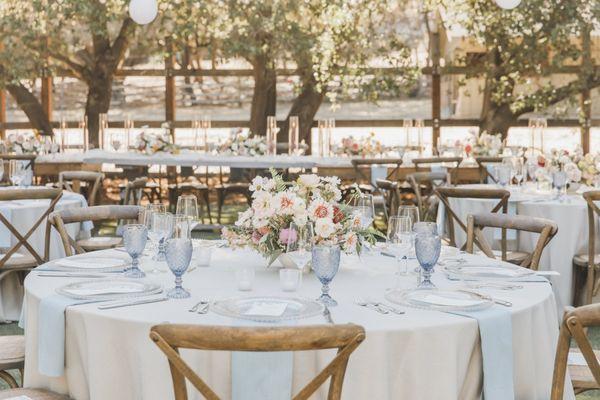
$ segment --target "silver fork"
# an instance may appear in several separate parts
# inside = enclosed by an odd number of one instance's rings
[[[355,304],[364,307],[371,309],[382,314],[387,314],[390,312],[389,311],[380,307],[376,305],[375,305],[360,298],[355,300]]]
[[[381,302],[376,301],[371,299],[367,299],[370,303],[382,309],[384,309],[396,314],[400,315],[405,314],[405,311],[401,310],[398,309]]]
[[[200,306],[207,303],[203,300],[196,304],[191,308],[187,311],[192,312],[197,312]]]

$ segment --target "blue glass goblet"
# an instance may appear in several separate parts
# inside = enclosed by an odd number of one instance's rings
[[[340,263],[340,256],[341,250],[339,246],[330,246],[323,245],[319,246],[314,246],[312,250],[312,268],[322,285],[322,295],[316,300],[327,306],[335,306],[338,304],[329,294],[329,284],[334,278],[338,271]]]
[[[441,250],[441,239],[438,235],[427,233],[421,233],[416,235],[415,244],[416,255],[423,272],[423,279],[417,288],[424,289],[431,289],[436,287],[431,281],[431,274],[439,258]]]
[[[139,269],[139,258],[142,254],[146,245],[148,232],[146,226],[142,224],[130,224],[123,227],[123,240],[125,249],[132,259],[132,263],[130,268],[126,269],[124,275],[129,278],[142,278],[146,276],[144,272]]]
[[[175,276],[175,288],[174,288],[167,292],[167,297],[178,299],[186,298],[190,297],[190,293],[182,287],[182,276],[188,268],[192,257],[193,247],[191,239],[185,238],[175,238],[167,241],[166,246],[166,260],[169,268]]]

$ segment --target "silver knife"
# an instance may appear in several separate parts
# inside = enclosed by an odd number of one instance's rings
[[[84,278],[106,278],[107,276],[108,275],[93,274],[89,274],[67,273],[63,273],[43,272],[39,272],[36,276],[43,277],[63,277]]]
[[[165,296],[161,296],[163,297],[145,298],[125,302],[123,301],[105,304],[98,306],[98,309],[111,309],[130,306],[134,305],[138,305],[152,303],[161,302],[169,299]]]

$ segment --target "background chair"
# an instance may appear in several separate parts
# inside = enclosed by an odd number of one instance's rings
[[[504,157],[494,156],[495,157],[489,156],[483,156],[479,157],[475,157],[475,160],[478,165],[479,172],[480,178],[480,183],[486,183],[488,179],[494,183],[498,183],[496,177],[491,174],[490,173],[487,167],[491,164],[500,164],[504,161]]]
[[[11,374],[6,371],[10,370],[19,370],[21,375],[21,381],[23,376],[23,372],[25,355],[25,343],[24,336],[18,335],[11,335],[9,336],[0,336],[0,379],[7,383],[10,388],[17,388],[18,384]]]
[[[416,172],[426,172],[428,168],[432,172],[441,172],[439,171],[434,171],[433,167],[438,166],[447,170],[445,172],[449,173],[453,182],[458,182],[458,175],[459,167],[463,159],[462,157],[428,157],[426,158],[416,158],[412,160],[413,165],[414,164]]]
[[[435,221],[439,199],[434,194],[434,189],[447,185],[451,185],[451,177],[449,173],[440,171],[438,172],[417,172],[410,174],[407,178],[415,195],[415,199],[421,216],[424,221],[430,220]]]
[[[596,270],[600,265],[600,254],[595,253],[596,245],[596,220],[600,215],[600,208],[594,203],[600,200],[600,191],[591,191],[583,194],[583,198],[586,199],[588,215],[588,250],[587,254],[583,254],[577,255],[573,258],[573,262],[576,268],[575,275],[575,284],[574,303],[577,304],[581,296],[582,286],[581,280],[582,271],[585,275],[585,299],[584,304],[591,304],[593,296],[597,294],[599,286],[599,281],[596,275]]]
[[[81,193],[82,183],[86,186],[85,195],[88,205],[89,206],[96,206],[98,193],[102,186],[102,182],[104,178],[104,174],[100,172],[86,171],[63,171],[59,173],[59,187],[65,190],[72,192]]]
[[[433,191],[436,195],[445,206],[446,217],[449,241],[451,246],[457,247],[454,226],[455,221],[463,232],[467,235],[467,228],[466,224],[456,213],[452,208],[450,204],[450,199],[455,198],[495,199],[498,201],[491,210],[492,213],[501,212],[506,214],[508,206],[508,200],[510,196],[510,192],[503,189],[485,189],[446,187],[438,187]],[[461,247],[461,249],[466,248],[466,241]],[[503,238],[505,239],[506,232],[503,230]]]
[[[377,179],[376,184],[377,191],[381,193],[382,197],[382,202],[386,224],[388,219],[390,215],[395,215],[399,207],[401,198],[399,186],[398,182],[394,182],[387,180],[381,179]],[[375,202],[376,197],[374,197]]]
[[[142,178],[137,178],[132,181],[127,183],[125,188],[125,192],[123,201],[123,205],[140,205],[144,190],[148,188],[148,178],[144,177],[140,177]]]
[[[342,325],[278,327],[239,328],[235,327],[165,324],[151,327],[150,338],[166,355],[170,364],[175,396],[175,400],[187,400],[186,377],[205,398],[212,400],[219,400],[217,394],[196,374],[192,370],[179,355],[179,348],[222,351],[249,351],[254,352],[323,350],[337,348],[338,352],[331,362],[292,399],[297,400],[307,399],[330,377],[328,400],[339,400],[341,396],[343,381],[347,364],[351,354],[365,338],[365,330],[360,326],[350,324]]]
[[[551,394],[550,400],[563,400],[565,381],[568,372],[576,394],[595,389],[600,389],[600,365],[598,361],[600,351],[593,350],[586,332],[588,327],[595,327],[600,326],[600,303],[576,308],[569,307],[565,313],[561,326],[557,345]],[[577,353],[581,354],[588,365],[569,365],[569,355]],[[578,348],[571,348],[571,338],[575,339]]]
[[[500,214],[494,213],[486,213],[469,215],[467,219],[467,237],[466,252],[473,254],[475,243],[485,255],[491,258],[495,258],[495,254],[482,233],[482,229],[487,227],[494,228],[499,228],[503,230],[501,245],[501,260],[508,261],[508,255],[505,230],[510,229],[527,232],[538,233],[539,237],[534,249],[530,254],[519,252],[520,266],[532,269],[537,270],[539,266],[539,261],[544,249],[556,234],[558,230],[557,224],[551,220],[525,216]],[[516,252],[513,252],[513,262],[517,263],[516,258]]]
[[[81,223],[85,221],[118,220],[118,221],[129,220],[137,221],[141,210],[139,206],[106,205],[108,206],[96,206],[84,208],[76,208],[57,211],[53,212],[49,218],[49,222],[58,232],[62,241],[66,256],[111,248],[121,245],[122,241],[122,237],[102,237],[102,240],[95,240],[93,238],[78,240],[69,236],[66,225],[72,223]]]
[[[172,206],[174,211],[179,196],[187,193],[196,195],[197,199],[202,200],[206,207],[210,223],[212,224],[212,218],[210,209],[209,192],[209,188],[207,184],[199,181],[196,177],[193,167],[181,167],[181,175],[182,181],[178,182],[176,177],[175,182],[168,185],[168,192],[169,202]]]

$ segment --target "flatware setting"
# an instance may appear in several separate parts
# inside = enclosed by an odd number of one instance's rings
[[[206,300],[201,300],[203,301],[200,301],[187,311],[189,312],[201,314],[206,314],[208,311],[210,306],[210,302]]]
[[[168,300],[169,299],[165,295],[149,297],[139,298],[132,300],[131,299],[108,302],[102,304],[97,307],[101,310],[126,307],[130,306],[146,304],[160,302]]]

